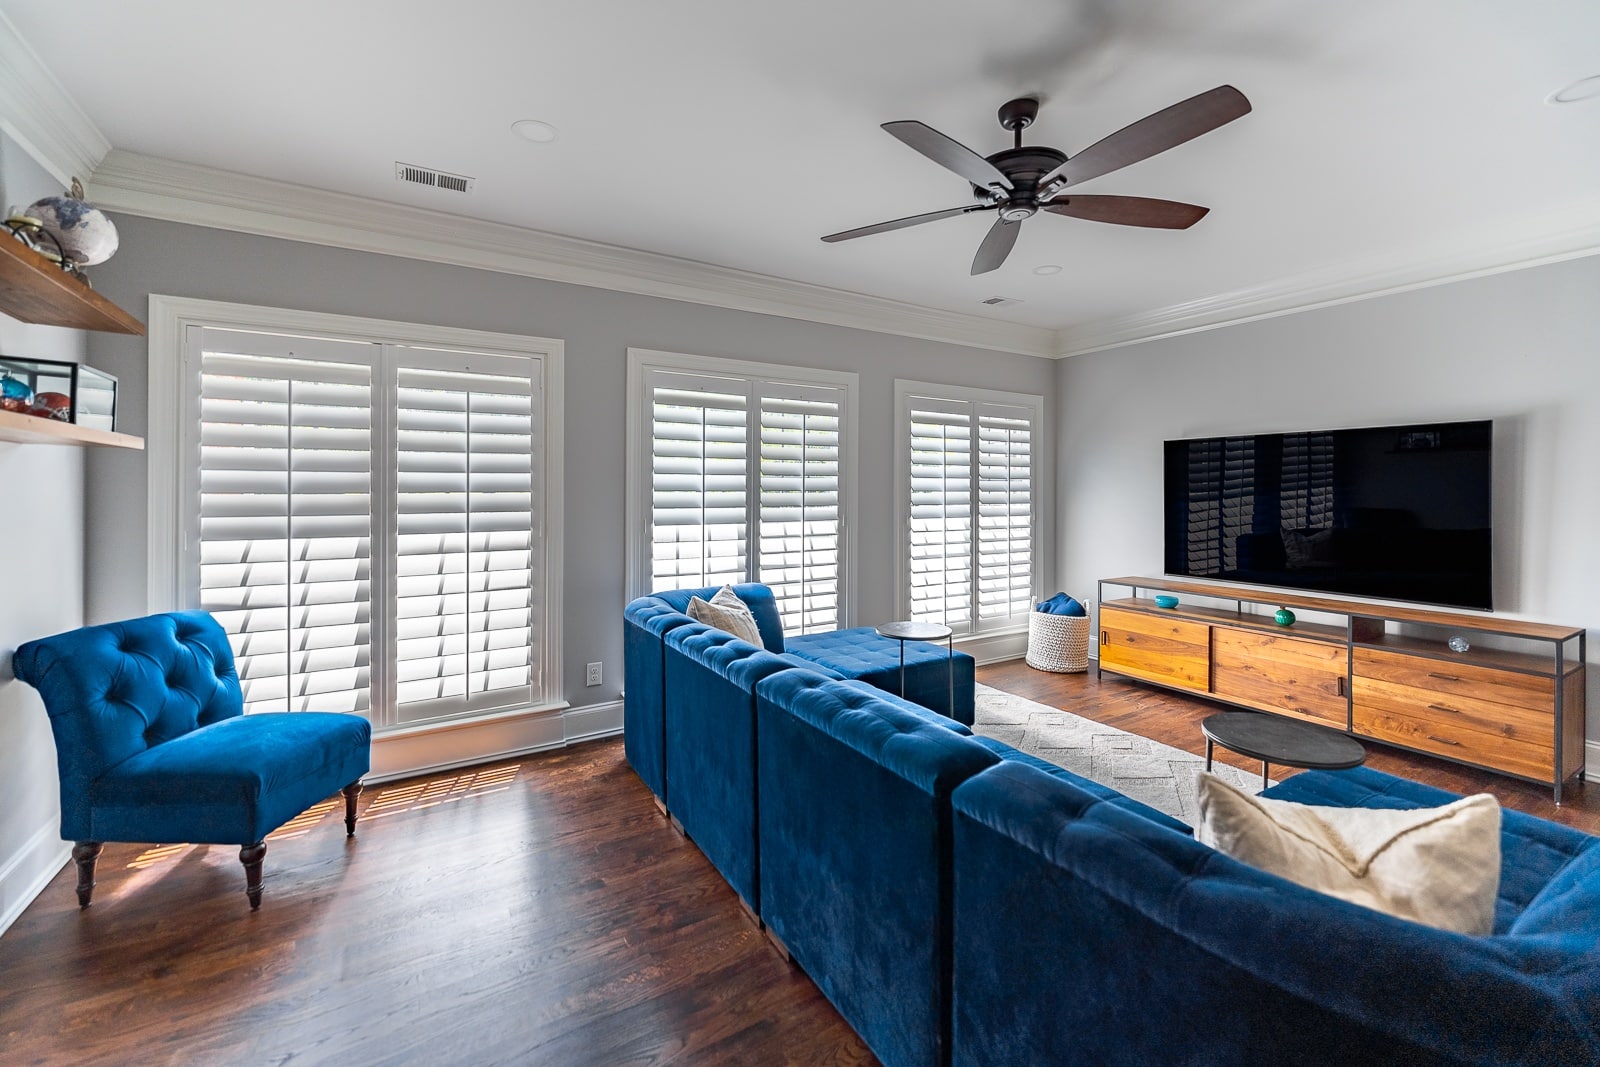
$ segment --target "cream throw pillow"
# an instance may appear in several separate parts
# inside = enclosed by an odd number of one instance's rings
[[[738,596],[729,585],[725,585],[708,602],[696,596],[692,598],[688,606],[687,614],[697,621],[724,631],[759,648],[764,647],[756,622],[750,609]]]
[[[1493,931],[1495,904],[1500,875],[1500,805],[1488,794],[1468,796],[1441,807],[1422,809],[1375,809],[1314,806],[1254,796],[1215,776],[1203,773],[1199,779],[1197,840],[1236,859],[1309,888],[1392,915],[1459,933],[1486,935]]]

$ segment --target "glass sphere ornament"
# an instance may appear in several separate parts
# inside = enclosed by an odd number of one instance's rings
[[[115,226],[105,214],[84,199],[82,184],[74,178],[70,195],[43,198],[28,207],[23,214],[40,223],[40,228],[54,238],[65,258],[80,267],[96,265],[109,259],[117,251],[119,240]]]
[[[1449,638],[1447,643],[1450,650],[1456,653],[1466,653],[1471,647],[1469,642],[1463,635],[1454,635]]]

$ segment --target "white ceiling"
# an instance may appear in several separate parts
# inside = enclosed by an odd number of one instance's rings
[[[77,0],[66,15],[58,0],[0,0],[5,16],[115,148],[1025,325],[1066,330],[1218,300],[1301,278],[1373,276],[1418,260],[1511,246],[1532,235],[1600,225],[1600,102],[1547,105],[1550,92],[1600,70],[1600,4],[1592,0],[1231,0],[1227,4],[1174,0],[809,0],[544,0],[534,3],[372,3]],[[1074,152],[1150,112],[1225,82],[1245,92],[1255,112],[1193,142],[1085,185],[1083,191],[1160,197],[1208,205],[1212,213],[1190,231],[1141,230],[1041,215],[1029,221],[1004,268],[974,279],[967,272],[989,217],[959,218],[831,246],[818,241],[824,233],[970,202],[968,186],[877,128],[886,120],[918,118],[986,155],[1010,144],[994,113],[1011,96],[1040,94],[1044,107],[1025,140]],[[395,182],[396,160],[474,176],[477,189],[466,198]],[[561,131],[555,144],[533,145],[509,132],[520,118],[545,119]],[[992,311],[978,302],[995,294],[1024,302]],[[1064,268],[1048,278],[1032,273],[1042,263]]]

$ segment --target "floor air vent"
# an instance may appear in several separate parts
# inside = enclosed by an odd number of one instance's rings
[[[1015,305],[1023,302],[1019,299],[1000,296],[992,296],[981,301],[980,303],[987,306],[996,307],[1003,307]]]
[[[408,164],[395,162],[397,180],[463,193],[471,192],[476,179]]]

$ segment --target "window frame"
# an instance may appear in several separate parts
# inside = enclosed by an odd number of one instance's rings
[[[971,426],[975,435],[978,427],[978,405],[991,404],[1026,409],[1030,416],[1029,490],[1031,507],[1030,556],[1030,594],[1034,604],[1041,598],[1044,580],[1042,490],[1046,482],[1044,475],[1048,456],[1041,448],[1044,441],[1044,397],[1040,395],[991,390],[906,379],[895,379],[895,482],[896,576],[895,583],[896,609],[900,618],[911,618],[910,556],[911,540],[910,478],[911,473],[910,418],[913,397],[972,406]],[[983,626],[978,617],[976,588],[979,550],[977,509],[974,505],[971,568],[973,576],[972,620],[967,629],[954,632],[956,642],[1027,631],[1027,619]],[[975,501],[979,481],[977,439],[973,438],[971,482]]]
[[[537,360],[542,381],[536,461],[543,497],[538,507],[535,536],[540,545],[533,620],[542,637],[535,660],[540,683],[532,689],[530,704],[409,723],[374,706],[368,714],[376,732],[390,735],[565,708],[563,662],[564,342],[554,339],[152,294],[150,301],[150,375],[147,432],[148,509],[146,526],[147,607],[153,614],[192,606],[188,594],[192,581],[186,569],[194,552],[188,498],[199,472],[187,466],[198,453],[199,366],[190,366],[188,347],[191,327],[274,333],[428,350],[429,357],[440,352]],[[393,419],[393,383],[379,372],[384,360],[373,361],[372,401],[375,419]],[[392,494],[395,456],[374,455],[372,492],[375,498]],[[373,567],[393,565],[379,557],[378,536],[392,521],[375,505]],[[375,646],[372,686],[390,670],[389,649]],[[392,613],[392,605],[373,603],[373,615]]]
[[[625,565],[624,602],[650,593],[652,523],[651,518],[651,458],[653,409],[645,392],[650,373],[701,375],[783,386],[836,388],[841,392],[839,423],[839,495],[841,564],[839,568],[838,627],[850,627],[855,619],[859,374],[753,361],[629,347],[626,390]],[[759,552],[752,546],[745,580],[754,581]],[[759,471],[759,450],[746,461]],[[759,512],[759,494],[747,506]],[[759,540],[752,527],[749,544],[756,546]]]

